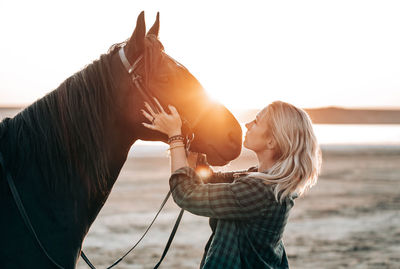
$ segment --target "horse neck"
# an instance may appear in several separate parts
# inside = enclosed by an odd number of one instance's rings
[[[107,159],[110,170],[109,186],[112,187],[120,172],[127,158],[131,146],[136,140],[135,128],[129,121],[130,115],[137,114],[129,111],[129,107],[135,106],[135,104],[126,103],[133,99],[129,95],[130,91],[120,85],[128,85],[130,82],[128,76],[120,76],[126,72],[117,53],[112,53],[110,59],[110,65],[114,79],[118,85],[113,89],[114,103],[113,114],[106,124],[105,137],[105,145],[107,148]]]
[[[106,138],[110,143],[108,145],[107,156],[108,162],[108,166],[110,170],[110,178],[108,179],[109,183],[109,188],[111,188],[115,182],[123,166],[127,159],[129,151],[132,146],[136,140],[135,138],[135,134],[130,132],[125,129],[123,124],[119,124],[119,121],[113,121],[110,130],[112,130],[111,132],[107,133]]]

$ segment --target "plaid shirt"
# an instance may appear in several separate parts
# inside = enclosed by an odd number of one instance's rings
[[[194,214],[212,218],[209,224],[215,223],[212,235],[207,245],[201,266],[207,268],[288,268],[288,262],[282,240],[282,236],[290,210],[294,204],[295,195],[288,197],[280,204],[275,199],[272,185],[265,184],[262,180],[248,176],[233,178],[233,172],[227,173],[216,173],[204,184],[194,170],[188,167],[184,167],[174,172],[170,178],[170,186],[174,200],[180,207]]]

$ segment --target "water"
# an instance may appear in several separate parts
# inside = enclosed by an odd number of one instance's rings
[[[370,124],[315,124],[314,129],[317,137],[320,144],[325,144],[329,145],[336,144],[342,144],[361,145],[365,144],[370,145],[400,145],[400,125],[396,124],[393,125],[389,124],[376,125]]]
[[[369,147],[373,148],[400,147],[400,125],[383,124],[381,125],[377,124],[373,125],[365,124],[314,124],[314,130],[319,143],[321,144],[323,148],[336,149],[344,149],[350,147],[355,148],[362,148]],[[129,156],[142,156],[147,157],[160,156],[167,156],[168,145],[160,142],[155,142],[137,141],[130,151]],[[246,131],[246,129],[242,123],[242,129]]]
[[[323,145],[400,145],[400,124],[314,124],[313,127],[319,143]],[[245,132],[246,128],[243,124],[241,129]]]

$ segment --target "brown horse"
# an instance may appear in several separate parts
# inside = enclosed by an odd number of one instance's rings
[[[146,35],[143,11],[138,17],[136,27],[131,37],[125,42],[113,45],[108,53],[64,81],[58,88],[25,109],[13,118],[6,118],[0,125],[0,149],[5,161],[0,174],[0,268],[55,268],[43,253],[23,222],[6,181],[4,172],[8,171],[12,177],[33,226],[46,251],[62,268],[74,268],[79,257],[82,243],[90,227],[107,199],[125,161],[130,148],[136,140],[167,141],[166,135],[144,128],[141,123],[146,120],[140,112],[143,107],[144,95],[139,92],[144,90],[147,95],[157,97],[164,106],[172,103],[186,121],[185,135],[195,133],[189,150],[207,154],[209,163],[213,165],[222,165],[237,157],[241,149],[241,128],[230,112],[223,106],[210,100],[197,80],[187,69],[167,55],[158,39],[159,17]],[[134,73],[128,74],[118,52],[121,47],[129,63],[136,63]]]

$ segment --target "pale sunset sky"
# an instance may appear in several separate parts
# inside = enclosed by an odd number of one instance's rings
[[[0,105],[27,105],[54,89],[65,79],[106,52],[111,45],[124,40],[130,36],[135,26],[138,14],[144,9],[148,28],[152,25],[158,10],[161,18],[160,38],[167,53],[187,67],[200,81],[211,97],[231,108],[260,108],[275,100],[287,101],[301,107],[341,106],[347,107],[400,108],[400,1],[355,1],[349,0],[326,1],[322,0],[310,1],[149,1],[40,1],[5,1],[0,1]]]

